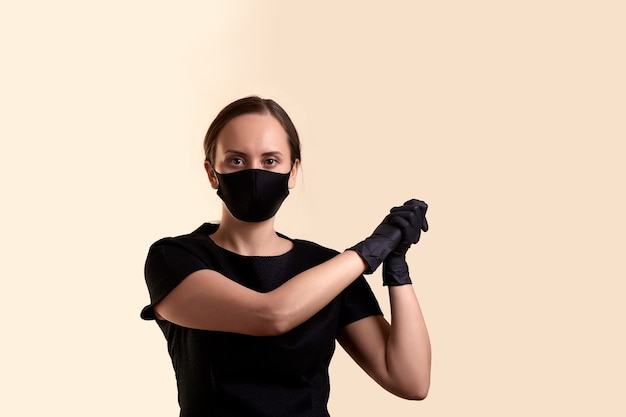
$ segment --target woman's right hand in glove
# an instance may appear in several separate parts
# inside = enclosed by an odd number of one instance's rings
[[[368,268],[363,273],[368,274],[373,273],[388,255],[402,243],[407,244],[416,243],[419,238],[422,224],[420,220],[423,216],[420,211],[420,208],[407,202],[403,206],[395,207],[391,211],[369,237],[348,249],[357,252],[365,262]]]

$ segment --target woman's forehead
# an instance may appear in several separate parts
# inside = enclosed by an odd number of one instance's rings
[[[220,132],[217,138],[217,150],[223,152],[229,150],[233,150],[246,153],[249,152],[265,152],[278,151],[283,152],[289,149],[289,146],[287,134],[278,120],[269,114],[245,114],[236,117],[229,121]]]

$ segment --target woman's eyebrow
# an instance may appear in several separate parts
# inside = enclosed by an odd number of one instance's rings
[[[246,153],[241,151],[229,149],[224,151],[225,154],[234,154],[242,156],[246,156]]]
[[[224,151],[225,154],[233,154],[241,156],[248,156],[245,152],[232,149],[229,149]],[[264,156],[269,156],[273,155],[282,156],[282,152],[275,150],[277,151],[271,151],[265,152],[260,155]]]
[[[262,153],[262,156],[269,156],[273,155],[282,156],[282,153],[279,151],[269,151],[271,152],[266,152]]]

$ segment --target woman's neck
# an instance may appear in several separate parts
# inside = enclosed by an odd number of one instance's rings
[[[283,254],[289,251],[293,246],[292,242],[277,235],[274,229],[274,218],[261,222],[244,222],[237,220],[228,214],[222,215],[222,220],[217,231],[211,235],[211,239],[219,246],[227,250],[246,256],[275,256]]]

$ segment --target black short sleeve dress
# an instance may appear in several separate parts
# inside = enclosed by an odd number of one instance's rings
[[[228,416],[307,417],[328,416],[327,405],[330,387],[328,373],[329,364],[334,351],[337,332],[343,326],[369,316],[383,314],[366,280],[361,276],[323,309],[301,325],[282,335],[262,337],[223,332],[199,330],[182,327],[164,320],[156,320],[165,337],[177,380],[180,416]],[[280,256],[243,256],[226,250],[216,245],[208,236],[217,230],[218,225],[206,223],[190,234],[156,241],[150,248],[145,266],[145,277],[152,302],[141,311],[141,318],[155,321],[154,306],[192,272],[202,269],[211,269],[255,291],[270,292],[294,276],[335,256],[337,252],[308,241],[292,239],[293,249]]]

